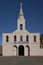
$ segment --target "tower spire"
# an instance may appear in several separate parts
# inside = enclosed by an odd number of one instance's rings
[[[22,26],[22,29],[25,29],[25,19],[23,13],[22,7],[22,3],[20,3],[20,11],[18,19],[18,26],[17,24],[19,31]]]
[[[22,4],[21,2],[20,4],[20,16],[22,16],[23,15]]]

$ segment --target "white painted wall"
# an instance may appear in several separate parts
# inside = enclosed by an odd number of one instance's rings
[[[19,30],[14,31],[16,32],[10,33],[5,33],[4,32],[2,41],[3,43],[3,49],[2,53],[3,51],[3,56],[11,56],[15,55],[16,57],[16,52],[17,51],[13,52],[13,46],[14,44],[19,47],[19,45],[23,45],[25,48],[25,56],[29,55],[28,54],[28,51],[26,47],[24,46],[27,45],[28,45],[30,47],[30,56],[43,56],[43,49],[40,49],[40,34],[38,33],[30,33],[25,30],[22,31],[22,32]],[[14,35],[18,36],[17,37],[17,41],[20,41],[20,35],[24,36],[23,37],[23,41],[26,41],[26,35],[30,36],[29,37],[29,41],[28,44],[27,43],[25,44],[15,44],[14,39]],[[8,34],[9,38],[9,42],[7,43],[6,41],[6,37]],[[35,43],[34,40],[34,35],[36,35],[37,41]],[[15,50],[16,50],[16,49],[15,48]]]

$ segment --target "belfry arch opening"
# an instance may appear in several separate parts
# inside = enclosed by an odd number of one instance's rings
[[[23,26],[24,25],[20,24],[20,30],[23,30]]]
[[[25,46],[21,45],[19,47],[19,56],[24,56],[24,47]]]

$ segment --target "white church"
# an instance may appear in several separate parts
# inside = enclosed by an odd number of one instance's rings
[[[20,11],[19,16],[17,20],[17,30],[11,33],[3,33],[2,38],[2,44],[3,42],[2,47],[2,55],[5,56],[43,56],[43,49],[40,48],[40,33],[31,33],[25,29],[25,19],[23,13],[22,6],[22,2],[20,5]]]

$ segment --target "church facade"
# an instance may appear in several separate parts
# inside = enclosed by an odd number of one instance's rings
[[[17,30],[11,33],[3,33],[2,38],[2,44],[3,42],[2,49],[2,55],[5,56],[43,56],[43,49],[40,48],[40,33],[32,33],[28,32],[25,28],[25,19],[23,14],[22,5],[21,3],[20,7],[20,11],[19,16],[17,22]]]

